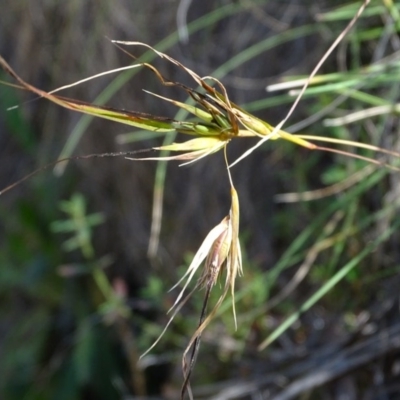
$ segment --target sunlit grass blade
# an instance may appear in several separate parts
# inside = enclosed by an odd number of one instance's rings
[[[280,203],[291,203],[303,201],[309,201],[321,199],[325,197],[331,196],[336,194],[343,193],[345,190],[358,183],[363,179],[371,174],[377,167],[373,164],[369,164],[362,169],[358,171],[351,175],[343,181],[337,183],[330,186],[319,189],[302,192],[283,193],[275,195],[274,198],[275,202]]]
[[[353,112],[341,117],[325,119],[323,124],[326,126],[342,126],[348,124],[354,123],[365,119],[382,115],[398,114],[400,111],[400,104],[394,104],[392,105],[383,105],[365,109],[360,111]]]

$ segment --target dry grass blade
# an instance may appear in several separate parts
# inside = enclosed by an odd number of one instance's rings
[[[0,196],[9,191],[13,189],[20,184],[33,177],[34,176],[51,168],[58,164],[73,160],[77,161],[85,159],[85,160],[93,158],[100,158],[129,156],[140,153],[151,151],[151,149],[142,149],[140,150],[123,152],[101,153],[90,154],[79,156],[74,156],[61,159],[51,162],[35,170],[9,185],[4,188],[0,190]]]

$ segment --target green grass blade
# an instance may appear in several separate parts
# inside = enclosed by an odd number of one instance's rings
[[[302,313],[306,312],[308,310],[329,291],[353,269],[368,255],[378,248],[378,245],[388,239],[393,232],[400,226],[400,221],[397,221],[397,223],[383,233],[373,242],[369,244],[355,257],[340,270],[324,285],[299,308],[296,312],[292,314],[275,330],[259,345],[259,349],[263,350],[275,340],[295,322],[298,320]]]

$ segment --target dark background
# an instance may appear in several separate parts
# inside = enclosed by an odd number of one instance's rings
[[[181,275],[209,230],[219,222],[229,210],[228,184],[222,154],[216,154],[185,168],[173,162],[167,165],[159,250],[149,258],[148,252],[157,162],[132,162],[123,157],[82,159],[69,162],[63,174],[57,176],[51,167],[0,196],[0,397],[6,399],[88,399],[177,398],[181,382],[180,357],[197,324],[202,298],[202,291],[183,310],[158,346],[137,367],[138,357],[154,340],[167,321],[166,312],[174,302],[174,293],[166,293]],[[341,193],[314,202],[277,203],[276,194],[316,189],[326,186],[329,173],[346,177],[364,165],[351,158],[314,152],[278,141],[267,143],[231,171],[241,202],[241,231],[245,276],[238,281],[239,330],[235,331],[229,308],[206,331],[192,382],[197,398],[242,399],[395,399],[398,394],[399,357],[398,300],[399,236],[395,233],[364,260],[264,352],[256,347],[330,278],[398,219],[396,210],[366,226],[362,223],[398,199],[398,175],[384,175],[373,188],[342,204]],[[4,1],[0,15],[0,52],[18,74],[31,84],[47,91],[103,71],[130,64],[133,60],[107,39],[141,41],[159,48],[202,76],[215,75],[224,83],[232,100],[270,123],[277,124],[289,109],[292,99],[283,96],[279,106],[259,106],[256,101],[275,97],[264,88],[286,76],[308,75],[349,19],[321,21],[320,15],[345,3],[338,1],[140,1]],[[0,86],[0,182],[2,188],[59,157],[70,138],[79,138],[76,129],[83,117],[25,92],[4,85]],[[171,105],[144,93],[143,89],[183,101],[186,95],[176,88],[164,88],[150,71],[143,70],[124,82],[119,91],[111,74],[71,88],[62,93],[74,99],[103,103],[104,90],[116,91],[104,101],[108,106],[172,117],[177,113]],[[364,18],[323,67],[323,73],[341,72],[345,81],[347,71],[369,64],[399,50],[393,14],[383,8],[374,16]],[[162,138],[148,135],[146,140],[122,143],[132,128],[103,120],[90,120],[72,150],[72,155],[138,150],[162,144]],[[88,215],[101,212],[105,221],[92,229],[93,256],[88,257],[79,250],[66,252],[62,245],[73,234],[53,232],[52,223],[68,218],[60,208],[60,201],[70,200],[74,193],[82,194]],[[318,241],[322,240],[328,223],[338,219],[342,225],[327,252],[319,251],[304,281],[270,312],[267,300],[284,290]],[[352,139],[397,147],[397,117],[391,116],[346,128]],[[331,103],[341,93],[331,92],[303,99],[288,125],[307,118]],[[285,251],[334,204],[340,204],[304,242],[279,274],[272,274]],[[194,86],[187,75],[164,60],[151,61],[167,78]],[[368,93],[397,102],[396,79],[390,84],[375,85]],[[194,30],[187,43],[177,35],[179,9],[187,5],[186,21]],[[94,269],[103,271],[116,296],[104,299]],[[254,139],[230,144],[229,157],[233,160],[255,143]],[[309,134],[330,136],[338,133],[317,121],[306,129]],[[366,106],[350,98],[334,116]],[[356,35],[381,29],[368,40]],[[136,57],[146,52],[142,48],[128,47]],[[380,140],[371,139],[372,127],[383,135]],[[306,26],[310,29],[291,34],[292,30]],[[12,82],[4,73],[0,80]],[[251,48],[255,54],[245,60]],[[354,234],[342,234],[353,227]],[[18,103],[19,109],[6,111]]]

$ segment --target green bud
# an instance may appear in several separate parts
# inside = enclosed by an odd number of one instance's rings
[[[226,120],[226,118],[220,115],[216,114],[215,113],[214,117],[219,126],[220,126],[225,129],[231,129],[231,127],[230,123]]]

